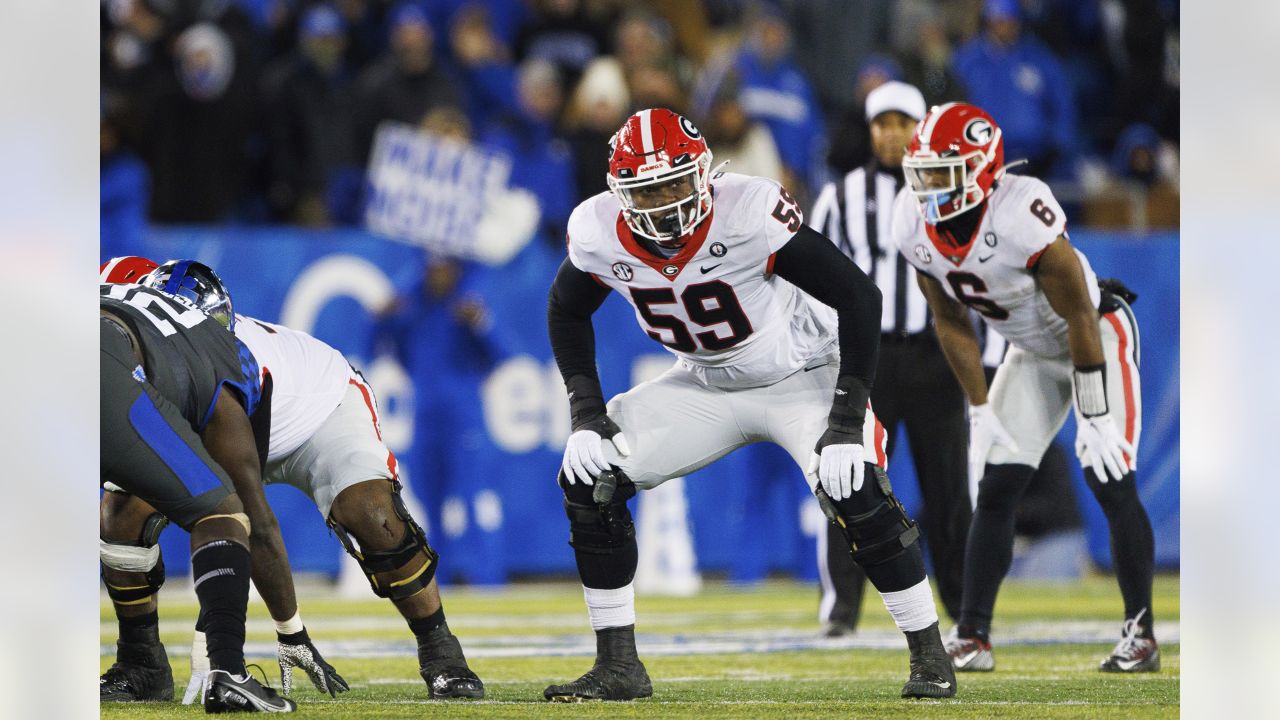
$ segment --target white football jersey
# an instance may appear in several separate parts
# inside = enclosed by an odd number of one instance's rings
[[[937,237],[935,228],[925,223],[909,188],[900,191],[893,208],[892,231],[901,253],[920,271],[938,280],[947,294],[979,312],[996,331],[1014,346],[1044,357],[1061,357],[1068,354],[1067,321],[1055,312],[1037,283],[1032,267],[1046,248],[1067,231],[1065,215],[1046,184],[1032,177],[1008,175],[1001,180],[982,208],[970,212],[984,213],[968,246],[957,248]],[[1094,307],[1101,300],[1096,277],[1086,257],[1076,249]]]
[[[268,461],[273,461],[292,453],[312,436],[340,403],[346,391],[352,371],[343,355],[323,342],[305,333],[238,314],[234,333],[248,348],[257,360],[263,376],[270,375],[272,379],[272,399],[270,423]]]
[[[774,255],[800,228],[804,217],[791,195],[780,184],[767,179],[727,173],[712,179],[713,209],[682,250],[669,259],[651,254],[636,240],[622,217],[620,204],[610,191],[601,193],[578,205],[568,222],[568,253],[572,264],[623,296],[633,305],[638,323],[649,336],[666,346],[700,381],[712,386],[730,388],[765,386],[794,373],[812,359],[836,350],[837,324],[835,312],[772,273]]]

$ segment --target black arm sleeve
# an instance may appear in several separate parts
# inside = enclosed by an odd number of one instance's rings
[[[606,412],[596,366],[594,332],[591,318],[611,291],[600,284],[589,274],[578,269],[566,258],[561,265],[549,293],[547,317],[549,338],[557,364],[569,392],[573,427],[576,428]]]
[[[881,314],[881,292],[871,279],[851,260],[838,250],[830,240],[808,226],[803,226],[776,254],[772,272],[837,311],[839,348],[841,358],[836,396],[829,421],[831,429],[860,436],[867,398],[874,380],[879,350]]]
[[[871,279],[851,260],[838,250],[830,240],[808,226],[803,226],[776,254],[773,270],[776,275],[793,284],[819,301],[835,309],[838,315],[839,343],[841,362],[839,374],[856,376],[869,387],[873,384],[878,356],[881,318],[881,292]]]

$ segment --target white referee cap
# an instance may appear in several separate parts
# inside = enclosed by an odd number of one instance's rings
[[[915,86],[899,81],[888,81],[871,91],[867,96],[865,102],[865,115],[868,122],[884,112],[895,111],[902,113],[915,120],[921,120],[926,113],[926,103],[921,93]]]

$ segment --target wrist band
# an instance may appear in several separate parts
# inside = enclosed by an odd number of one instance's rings
[[[304,625],[300,615],[300,611],[296,611],[292,617],[284,621],[275,621],[275,625],[278,633],[282,635],[290,635],[298,633],[304,629]]]
[[[1105,365],[1099,365],[1094,367],[1084,368],[1076,368],[1074,372],[1074,381],[1076,397],[1076,406],[1084,417],[1092,417],[1108,413],[1108,406],[1106,394]]]

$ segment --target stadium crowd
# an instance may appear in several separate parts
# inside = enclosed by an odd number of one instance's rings
[[[1144,224],[1177,224],[1178,4],[1175,0],[865,0],[647,0],[101,0],[101,199],[103,236],[127,242],[150,223],[281,223],[320,227],[360,224],[365,169],[377,125],[389,119],[502,150],[513,158],[512,184],[533,192],[542,210],[543,237],[558,242],[575,203],[605,189],[606,141],[627,116],[638,108],[666,105],[700,124],[718,160],[731,158],[734,171],[773,177],[791,188],[806,207],[824,182],[866,161],[871,151],[861,101],[877,85],[897,78],[919,86],[930,103],[964,98],[990,110],[1006,130],[1009,158],[1027,158],[1030,173],[1048,178],[1089,224],[1131,225],[1131,215],[1107,206],[1119,187],[1165,201],[1146,204]]]

